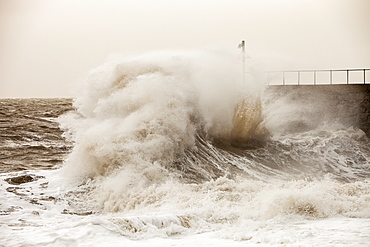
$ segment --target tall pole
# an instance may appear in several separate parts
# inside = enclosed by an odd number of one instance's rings
[[[246,41],[242,40],[238,47],[239,48],[243,49],[242,50],[242,62],[243,62],[242,66],[242,70],[243,76],[242,74],[243,83],[245,83],[245,75],[246,71],[244,70],[246,70],[245,65],[245,53],[246,55],[245,48],[245,42]]]

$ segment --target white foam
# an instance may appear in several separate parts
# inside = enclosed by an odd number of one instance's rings
[[[168,183],[166,187],[161,186],[137,196],[141,198],[141,206],[123,210],[117,213],[94,213],[83,216],[88,208],[84,201],[79,201],[78,190],[74,189],[75,196],[68,195],[69,191],[55,185],[61,183],[59,171],[26,171],[17,173],[2,174],[1,191],[2,202],[0,219],[2,236],[0,243],[6,246],[35,245],[53,246],[64,245],[79,246],[83,245],[98,246],[114,246],[120,243],[132,246],[145,246],[149,244],[157,246],[181,246],[191,244],[197,246],[205,246],[211,244],[237,246],[248,244],[266,246],[276,245],[309,246],[317,245],[336,246],[352,245],[357,246],[367,246],[370,242],[369,232],[370,228],[370,213],[369,209],[370,187],[369,182],[359,182],[343,184],[329,180],[323,181],[297,181],[266,184],[261,182],[239,181],[223,179],[198,185],[181,185]],[[11,186],[2,179],[26,174],[32,174],[40,177],[37,181],[21,184],[16,194],[6,191]],[[51,187],[46,187],[45,182],[51,182]],[[52,197],[56,199],[44,200]]]

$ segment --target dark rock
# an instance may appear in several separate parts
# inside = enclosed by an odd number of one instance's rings
[[[23,176],[14,177],[5,179],[6,182],[13,185],[17,185],[30,182],[37,180],[37,178],[30,175],[21,175]]]

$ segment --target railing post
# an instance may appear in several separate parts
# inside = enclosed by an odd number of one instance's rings
[[[316,85],[316,70],[314,70],[314,85]]]
[[[285,85],[285,72],[283,72],[283,85]]]
[[[366,73],[366,69],[364,69],[363,71],[364,75],[363,73],[364,84],[366,84],[366,77],[365,79],[366,75],[365,77]]]
[[[300,85],[300,71],[298,71],[298,85]]]
[[[334,71],[330,70],[330,84],[332,84],[332,72]]]
[[[347,70],[347,77],[346,75],[347,84],[349,84],[349,70]]]

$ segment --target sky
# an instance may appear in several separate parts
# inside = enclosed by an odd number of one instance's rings
[[[330,69],[359,68],[370,68],[370,0],[365,0],[0,0],[0,97],[72,97],[74,85],[85,78],[90,70],[102,64],[111,56],[117,55],[124,56],[162,50],[186,50],[223,49],[238,53],[237,45],[245,39],[247,53],[255,65],[265,70]]]

